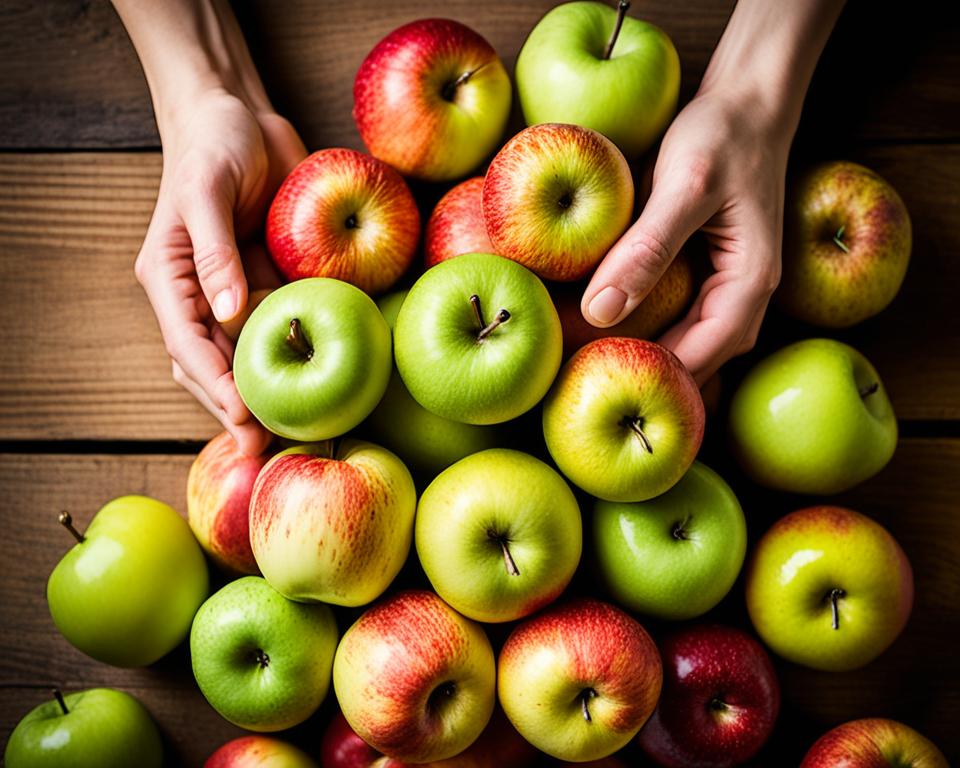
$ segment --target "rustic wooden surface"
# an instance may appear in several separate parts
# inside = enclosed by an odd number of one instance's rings
[[[84,524],[105,500],[124,493],[148,493],[184,509],[185,476],[196,444],[214,434],[217,424],[174,384],[149,305],[133,278],[132,263],[153,207],[160,168],[157,135],[144,78],[125,34],[107,0],[0,0],[0,330],[0,523],[7,539],[0,585],[0,745],[21,716],[47,695],[35,686],[115,685],[141,697],[162,726],[172,765],[199,765],[217,745],[239,733],[208,706],[193,684],[184,648],[147,670],[117,670],[91,661],[71,647],[53,628],[43,597],[47,575],[68,545],[53,518],[65,506]],[[793,765],[813,738],[832,724],[865,714],[899,717],[929,734],[955,763],[960,760],[960,663],[953,647],[960,628],[960,333],[952,298],[960,279],[960,45],[960,27],[942,3],[920,1],[909,8],[860,0],[849,4],[818,68],[798,135],[795,163],[834,156],[858,160],[878,170],[900,190],[914,219],[914,256],[902,293],[884,314],[839,336],[863,350],[878,365],[907,434],[888,470],[839,500],[877,517],[897,535],[914,564],[918,599],[909,627],[889,652],[862,671],[827,676],[779,664],[786,706],[775,739],[757,765]],[[460,19],[489,38],[510,67],[525,35],[553,0],[397,0],[391,3],[251,0],[234,4],[275,103],[294,120],[309,146],[361,146],[350,116],[352,77],[366,51],[387,31],[413,18],[437,14]],[[648,1],[637,12],[662,26],[676,42],[683,64],[683,94],[692,95],[734,0]],[[734,474],[732,479],[746,506],[752,538],[800,500],[757,493]],[[767,349],[814,332],[772,316],[760,345]],[[315,749],[327,708],[294,732],[294,739]],[[742,593],[734,591],[718,612],[719,618],[742,613]],[[711,425],[714,455],[722,457],[722,429]],[[742,364],[726,377],[727,392]]]

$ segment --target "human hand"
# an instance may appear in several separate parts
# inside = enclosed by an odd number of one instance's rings
[[[280,282],[262,246],[247,244],[237,247],[262,227],[267,205],[283,178],[307,154],[302,142],[290,123],[272,111],[253,111],[243,100],[217,87],[190,102],[188,111],[163,126],[163,172],[155,210],[135,265],[137,279],[145,289],[158,320],[175,379],[222,423],[245,453],[260,453],[270,440],[269,432],[252,417],[236,390],[232,373],[233,344],[219,324],[236,316],[246,305],[248,292],[247,275],[255,287],[274,287]]]

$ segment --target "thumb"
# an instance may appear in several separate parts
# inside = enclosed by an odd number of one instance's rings
[[[233,216],[233,204],[227,190],[217,185],[201,186],[187,194],[181,213],[192,243],[197,276],[204,294],[218,322],[224,322],[238,315],[247,303],[247,283],[235,238]]]
[[[612,247],[598,267],[581,300],[581,310],[585,319],[596,327],[609,327],[621,321],[644,299],[666,270],[684,243],[712,214],[709,197],[692,190],[677,173],[670,180],[664,179],[655,184],[639,218]]]

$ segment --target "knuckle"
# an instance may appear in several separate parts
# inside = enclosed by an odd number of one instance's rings
[[[231,245],[224,243],[212,243],[194,251],[194,260],[198,278],[202,283],[218,273],[230,267],[237,257],[236,249]]]
[[[148,263],[148,259],[143,250],[141,250],[134,262],[133,269],[136,280],[141,286],[145,286],[148,279],[149,268]]]
[[[672,260],[673,255],[664,241],[649,231],[641,230],[634,233],[628,242],[630,261],[636,266],[641,268],[650,273],[658,274],[664,270]]]
[[[186,375],[183,369],[176,361],[172,361],[171,368],[171,374],[174,381],[176,383],[182,387],[185,387],[186,381]]]
[[[687,158],[683,172],[685,186],[689,195],[696,198],[710,195],[717,186],[717,168],[716,161],[704,154],[695,154]]]

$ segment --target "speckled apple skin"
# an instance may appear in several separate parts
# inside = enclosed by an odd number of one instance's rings
[[[355,732],[377,750],[395,759],[420,763],[449,758],[463,751],[481,735],[493,712],[495,700],[495,662],[492,647],[482,628],[453,610],[431,591],[406,591],[391,596],[364,613],[342,638],[334,662],[333,683],[342,712]],[[451,682],[454,694],[448,698],[440,689]]]
[[[298,748],[281,740],[264,736],[243,736],[228,742],[215,751],[204,764],[204,768],[319,768],[316,762],[308,755]]]
[[[832,729],[815,742],[802,761],[800,768],[949,768],[948,762],[940,750],[928,739],[910,727],[897,721],[880,718],[868,718],[848,722]]]
[[[483,177],[474,177],[453,187],[439,200],[427,223],[424,247],[426,268],[431,267],[441,262],[465,253],[496,253],[487,233],[482,208]]]

